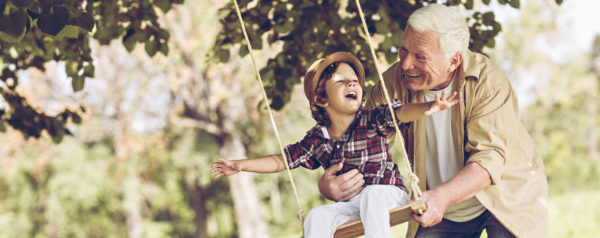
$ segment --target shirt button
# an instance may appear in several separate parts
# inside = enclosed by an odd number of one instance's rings
[[[336,144],[336,148],[339,149],[340,147],[339,143],[337,146]]]

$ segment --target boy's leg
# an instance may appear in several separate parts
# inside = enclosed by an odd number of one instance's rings
[[[365,187],[359,195],[360,197],[360,216],[363,223],[366,238],[375,237],[391,237],[391,230],[390,225],[389,210],[406,204],[408,200],[408,194],[397,186],[389,185],[370,185]]]
[[[337,227],[347,222],[359,219],[360,217],[359,196],[356,196],[345,202],[338,202],[331,204],[321,205],[310,210],[304,222],[304,234],[306,238],[323,237],[333,237]]]

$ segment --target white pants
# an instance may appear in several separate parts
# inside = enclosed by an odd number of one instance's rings
[[[395,185],[368,185],[356,196],[345,202],[338,202],[331,204],[321,205],[310,210],[304,222],[304,233],[307,238],[328,237],[333,237],[337,227],[343,224],[360,218],[362,220],[365,232],[365,237],[391,237],[391,230],[389,220],[389,210],[403,205],[407,203],[408,199],[407,193]]]

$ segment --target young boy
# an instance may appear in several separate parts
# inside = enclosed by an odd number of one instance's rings
[[[365,91],[364,78],[364,70],[359,60],[349,53],[337,52],[316,61],[309,69],[304,78],[304,90],[310,105],[313,118],[317,121],[317,125],[310,129],[302,141],[285,147],[290,168],[301,166],[310,169],[315,169],[321,166],[325,168],[343,162],[343,168],[340,173],[356,169],[364,175],[366,186],[359,194],[347,201],[319,206],[310,210],[304,224],[305,237],[332,237],[337,227],[342,224],[360,218],[363,223],[366,237],[391,237],[391,230],[389,220],[389,210],[404,204],[409,199],[397,166],[392,160],[387,142],[387,135],[396,132],[387,105],[368,110],[363,107],[363,100]],[[242,171],[265,173],[281,172],[286,168],[281,153],[252,159],[234,160],[217,159],[211,166],[215,178],[232,175]],[[455,99],[456,93],[444,99],[444,92],[441,99],[436,96],[436,100],[432,102],[404,105],[396,100],[391,103],[398,119],[404,123],[409,122],[448,108],[461,100]]]

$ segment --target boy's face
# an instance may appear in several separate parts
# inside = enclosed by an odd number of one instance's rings
[[[337,68],[331,79],[326,82],[325,88],[327,95],[327,102],[321,105],[327,112],[331,118],[337,115],[346,114],[346,115],[355,114],[362,105],[363,91],[358,81],[358,77],[350,65],[346,63],[340,63]]]

